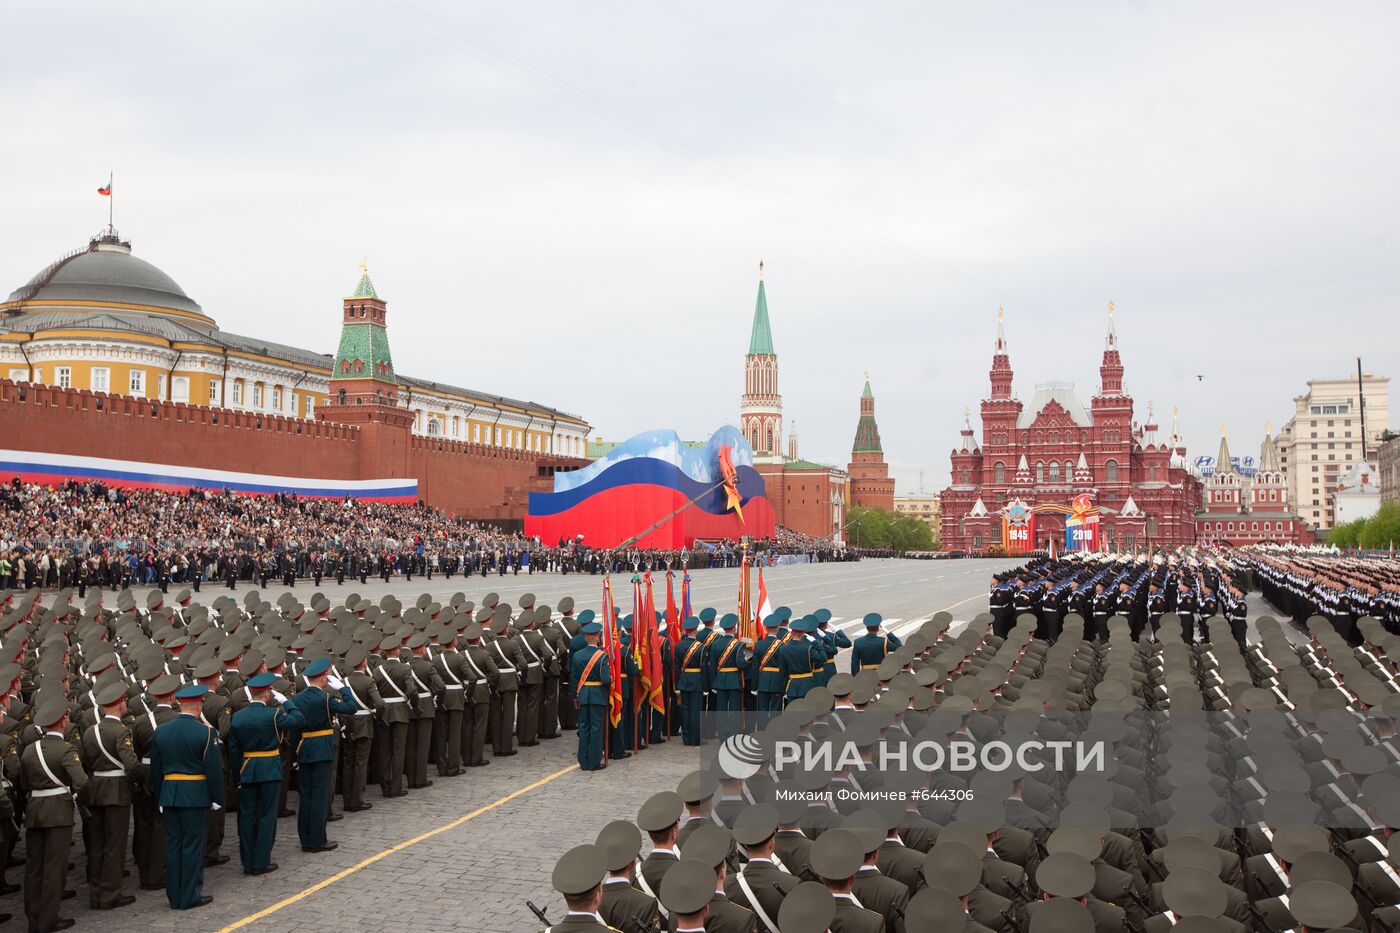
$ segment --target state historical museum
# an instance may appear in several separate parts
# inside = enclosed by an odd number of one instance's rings
[[[1195,540],[1195,514],[1201,503],[1201,483],[1188,468],[1185,450],[1174,427],[1169,439],[1161,441],[1150,403],[1145,424],[1134,421],[1134,399],[1124,391],[1124,370],[1119,354],[1110,303],[1108,330],[1100,368],[1100,387],[1086,408],[1070,383],[1054,382],[1039,384],[1028,406],[1013,393],[1013,375],[1000,311],[990,378],[990,395],[981,402],[982,435],[979,442],[969,420],[962,431],[960,445],[951,452],[951,485],[941,492],[943,548],[976,551],[1010,544],[1010,551],[1074,548],[1074,535],[1066,538],[1066,523],[1090,510],[1097,526],[1093,546],[1125,549],[1192,544]]]

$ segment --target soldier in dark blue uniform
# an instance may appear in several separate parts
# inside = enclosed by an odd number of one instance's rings
[[[718,633],[714,626],[717,616],[717,611],[712,607],[704,607],[698,615],[700,626],[696,632],[696,636],[708,651],[709,643]],[[714,686],[710,684],[704,697],[704,711],[712,713],[716,710],[718,701]],[[716,734],[716,717],[702,718],[702,730],[705,738],[713,738]]]
[[[339,679],[330,673],[332,661],[324,657],[310,662],[303,671],[308,686],[290,699],[287,704],[299,713],[303,721],[293,746],[299,762],[297,824],[302,850],[308,852],[325,852],[337,848],[337,843],[327,841],[325,829],[330,810],[332,771],[337,743],[334,713],[353,715],[358,708],[348,690]],[[327,685],[335,692],[327,693]]]
[[[1151,629],[1153,640],[1157,640],[1157,634],[1160,627],[1160,620],[1166,611],[1167,603],[1165,594],[1160,591],[1160,585],[1157,579],[1150,581],[1146,607],[1148,623]]]
[[[1099,641],[1107,641],[1109,632],[1108,625],[1108,619],[1113,613],[1117,601],[1115,595],[1105,591],[1104,582],[1095,583],[1095,592],[1091,602],[1091,611],[1092,617],[1086,625],[1086,636]]]
[[[879,630],[883,618],[877,613],[868,613],[863,620],[867,632],[855,640],[852,649],[850,669],[853,675],[868,667],[873,668],[878,667],[889,654],[901,648],[901,641],[893,634],[881,634]]]
[[[611,675],[607,653],[597,644],[603,628],[601,622],[589,621],[580,627],[579,637],[583,639],[583,644],[571,652],[571,666],[569,683],[575,692],[574,698],[577,708],[578,760],[581,770],[600,770],[605,767],[603,760],[604,740],[609,714],[609,694],[611,686]]]
[[[279,750],[284,734],[303,729],[304,721],[295,706],[279,708],[270,704],[271,688],[276,679],[275,675],[265,672],[250,678],[246,684],[251,696],[249,703],[234,713],[230,726],[228,744],[230,768],[239,780],[238,822],[240,855],[245,875],[260,875],[278,869],[270,859],[275,836],[281,777]]]
[[[224,770],[216,732],[199,719],[207,686],[193,683],[176,692],[181,714],[157,727],[151,751],[150,773],[157,805],[162,808],[166,843],[166,893],[172,908],[182,910],[206,906],[213,898],[202,893],[209,811],[224,806]]]
[[[1194,643],[1197,603],[1195,596],[1186,580],[1182,578],[1180,582],[1176,599],[1175,612],[1181,625],[1182,641],[1189,645]]]
[[[681,697],[681,725],[683,744],[693,746],[703,745],[701,729],[704,699],[709,689],[704,668],[704,644],[698,636],[699,622],[697,617],[691,616],[683,622],[685,634],[677,646],[674,656],[674,680]]]

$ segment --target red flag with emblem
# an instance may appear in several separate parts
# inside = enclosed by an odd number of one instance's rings
[[[603,646],[607,654],[611,672],[609,692],[609,721],[614,728],[621,723],[623,700],[621,681],[622,661],[621,642],[617,625],[609,577],[605,575],[603,583],[602,622],[603,626]]]
[[[673,648],[678,644],[682,636],[682,621],[675,601],[673,587],[673,572],[668,568],[666,576],[667,591],[666,596],[667,601],[666,610],[667,637]]]
[[[644,662],[649,670],[647,696],[653,710],[659,713],[665,714],[664,683],[664,674],[659,631],[657,625],[652,574],[648,571],[644,576],[645,591],[643,605],[648,633],[647,649]]]

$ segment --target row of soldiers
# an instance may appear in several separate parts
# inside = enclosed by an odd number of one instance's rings
[[[1220,614],[1228,620],[1232,636],[1242,645],[1247,634],[1247,586],[1216,562],[1186,554],[1149,558],[1097,555],[1036,558],[1019,568],[993,575],[988,599],[995,632],[1004,635],[1019,614],[1032,614],[1036,619],[1036,635],[1053,642],[1066,633],[1065,618],[1073,612],[1083,620],[1082,637],[1091,640],[1106,640],[1108,619],[1117,615],[1125,620],[1134,641],[1148,630],[1155,639],[1164,619],[1178,623],[1183,642],[1198,643],[1204,639],[1205,621]],[[1077,626],[1067,634],[1077,638],[1082,634]]]
[[[985,933],[1163,933],[1400,929],[1400,642],[1375,618],[1362,619],[1363,644],[1353,650],[1322,617],[1310,620],[1308,639],[1291,639],[1275,619],[1259,619],[1260,641],[1240,646],[1223,616],[1208,618],[1202,643],[1133,641],[1124,619],[1114,617],[1102,642],[1034,638],[1037,619],[1025,613],[1004,636],[991,633],[987,614],[956,634],[947,616],[924,623],[884,665],[838,676],[791,703],[758,734],[754,754],[739,763],[724,757],[644,802],[633,821],[617,820],[558,860],[552,880],[568,911],[551,931],[835,933]],[[984,748],[999,740],[1033,749],[1004,767],[964,772],[934,767],[891,768],[891,751],[962,740]],[[1101,747],[1106,753],[1068,766],[1054,761],[1042,742],[1054,739]],[[793,757],[783,747],[856,748],[858,756]]]
[[[1238,559],[1253,575],[1266,599],[1297,624],[1316,614],[1325,617],[1351,645],[1359,644],[1362,637],[1357,625],[1359,619],[1367,616],[1378,619],[1388,632],[1400,634],[1400,562],[1388,557],[1357,557],[1262,549],[1242,552]]]
[[[866,633],[853,641],[841,628],[832,628],[832,613],[824,607],[794,620],[791,608],[783,606],[768,615],[758,638],[739,638],[737,614],[720,615],[710,606],[681,622],[684,635],[672,646],[663,617],[657,617],[663,667],[662,705],[650,707],[640,695],[640,669],[631,650],[632,616],[619,618],[620,670],[614,673],[613,663],[603,645],[603,624],[589,609],[580,614],[581,631],[571,644],[570,691],[579,709],[579,765],[584,770],[603,770],[609,758],[628,758],[635,736],[649,736],[652,743],[678,730],[686,746],[701,746],[706,739],[759,729],[788,703],[827,683],[837,672],[836,658],[841,650],[851,648],[851,673],[881,665],[902,644],[894,633],[881,633],[882,616],[870,612],[861,621]],[[614,724],[609,701],[615,675],[621,680],[622,710]]]
[[[65,929],[73,921],[60,918],[74,827],[80,823],[91,909],[117,909],[136,901],[126,886],[165,891],[173,909],[192,909],[210,902],[203,890],[203,869],[223,864],[227,813],[237,814],[239,860],[246,875],[278,870],[272,857],[279,818],[296,816],[298,842],[305,852],[332,851],[326,825],[373,806],[367,789],[377,784],[384,799],[431,787],[430,766],[439,779],[461,775],[575,727],[575,697],[561,689],[578,625],[567,597],[555,612],[526,593],[514,608],[490,593],[477,605],[458,593],[444,606],[423,595],[408,607],[388,595],[376,604],[352,594],[338,607],[317,593],[306,606],[287,593],[273,605],[250,591],[241,604],[223,595],[206,608],[184,590],[170,600],[153,590],[140,606],[131,591],[121,591],[110,608],[99,589],[77,603],[72,591],[60,591],[46,606],[37,592],[0,592],[0,682],[4,687],[0,748],[5,787],[0,799],[0,867],[12,857],[23,835],[25,858],[24,909],[32,930]],[[0,868],[0,891],[19,891],[5,882]]]

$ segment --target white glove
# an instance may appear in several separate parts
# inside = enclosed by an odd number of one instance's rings
[[[158,806],[158,812],[163,815],[163,806]]]
[[[284,705],[287,701],[287,697],[280,693],[279,691],[273,690],[272,693],[273,698],[280,704]]]
[[[221,805],[217,803],[211,803],[211,807],[212,811],[218,811],[222,809]]]
[[[328,686],[337,691],[339,691],[344,686],[344,682],[334,673],[330,673],[327,677]]]

